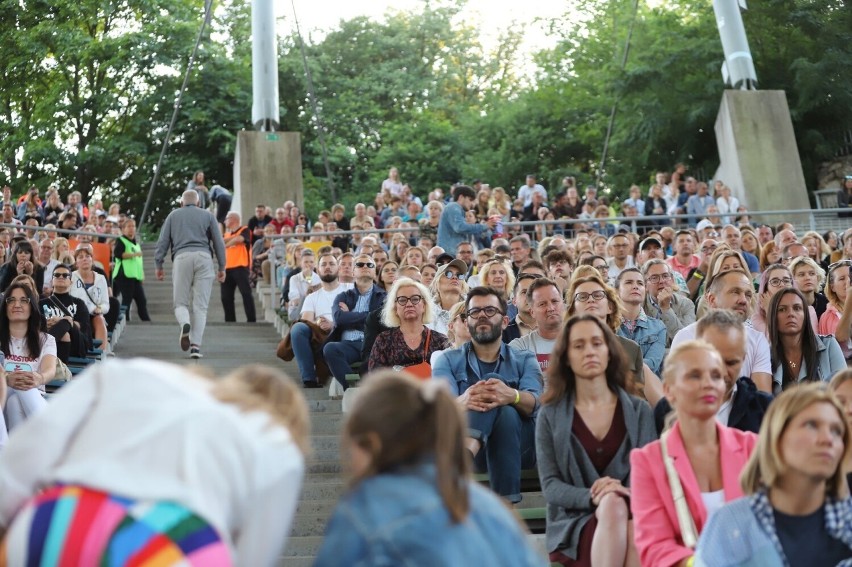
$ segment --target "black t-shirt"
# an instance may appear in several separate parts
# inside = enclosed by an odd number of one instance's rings
[[[788,563],[793,566],[801,565],[826,566],[833,566],[846,559],[852,557],[852,550],[841,541],[830,536],[825,527],[825,508],[821,507],[815,512],[805,516],[791,516],[775,510],[774,515],[777,534]]]

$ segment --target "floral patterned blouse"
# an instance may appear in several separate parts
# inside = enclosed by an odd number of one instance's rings
[[[369,371],[380,368],[391,368],[395,366],[404,367],[419,364],[423,362],[429,362],[433,353],[450,348],[451,344],[447,336],[439,332],[424,328],[422,332],[420,345],[414,350],[409,348],[399,327],[383,331],[377,336],[369,357],[368,366]],[[427,333],[431,333],[428,350],[424,355]]]

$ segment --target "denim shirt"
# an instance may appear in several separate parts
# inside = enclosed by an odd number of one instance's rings
[[[623,321],[616,334],[634,341],[639,345],[642,352],[643,360],[656,375],[660,375],[663,360],[665,353],[667,329],[664,323],[658,319],[648,317],[642,308],[632,333]]]
[[[525,532],[511,512],[493,493],[471,481],[467,481],[469,494],[469,513],[465,520],[457,524],[453,523],[437,489],[436,466],[430,461],[421,464],[383,473],[363,480],[340,500],[329,522],[314,567],[336,566],[361,567],[447,565],[485,565],[546,566],[545,557],[537,555],[529,543]]]
[[[831,380],[832,376],[841,370],[846,368],[846,362],[839,344],[832,335],[816,335],[816,339],[818,359],[817,377],[819,381],[826,382]],[[779,391],[783,378],[783,363],[779,363],[773,374],[774,387]],[[800,382],[806,378],[808,374],[808,370],[803,360],[797,378]]]
[[[738,499],[726,505],[713,514],[703,529],[696,551],[695,567],[790,567],[775,529],[774,512],[765,489],[753,495]],[[827,499],[824,506],[825,514],[825,526],[830,536],[852,548],[852,501]],[[852,567],[852,558],[838,563],[839,567]]]
[[[459,244],[466,242],[470,242],[471,235],[479,235],[484,232],[489,230],[487,226],[479,223],[473,224],[468,223],[465,219],[465,212],[462,207],[456,202],[452,202],[445,207],[439,222],[437,236],[437,246],[442,247],[448,254],[454,254]]]
[[[495,372],[510,388],[531,393],[536,401],[533,417],[540,406],[538,401],[542,391],[542,373],[534,353],[527,350],[520,350],[503,343],[501,347]],[[457,396],[462,395],[473,384],[482,380],[479,363],[471,342],[467,342],[458,349],[446,351],[432,369],[433,378],[446,380],[449,384],[451,392]]]

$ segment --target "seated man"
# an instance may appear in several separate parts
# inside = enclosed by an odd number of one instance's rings
[[[727,370],[725,377],[726,387],[725,398],[716,415],[719,422],[730,427],[745,431],[758,432],[764,415],[773,398],[770,394],[759,391],[749,376],[743,376],[742,368],[746,355],[747,338],[745,324],[736,313],[728,310],[715,309],[710,311],[696,324],[696,338],[706,341],[713,345],[721,355]],[[663,398],[657,404],[654,409],[655,420],[658,432],[662,432],[666,416],[672,409],[667,399]]]
[[[660,320],[648,317],[644,311],[642,306],[646,298],[646,288],[644,279],[639,269],[634,267],[626,269],[619,274],[615,282],[615,286],[624,307],[621,323],[617,331],[617,335],[627,338],[637,343],[640,347],[644,361],[654,374],[660,375],[665,354],[666,336],[666,327]]]
[[[565,311],[565,305],[561,291],[553,280],[546,278],[538,278],[533,280],[526,293],[526,302],[529,306],[530,312],[537,325],[537,329],[524,336],[514,339],[508,344],[516,349],[529,351],[533,353],[543,373],[547,370],[555,342],[561,330]]]
[[[355,261],[355,287],[339,294],[332,304],[332,313],[334,329],[329,336],[323,349],[324,357],[334,377],[345,390],[348,386],[345,377],[353,372],[352,364],[361,360],[366,318],[370,312],[380,308],[384,302],[387,293],[374,283],[376,275],[375,264],[368,254],[359,254]]]
[[[53,290],[52,294],[39,301],[39,307],[47,326],[47,332],[54,337],[57,347],[57,357],[66,365],[69,361],[69,357],[85,357],[92,344],[93,339],[89,312],[84,301],[71,295],[69,291],[71,287],[71,270],[66,264],[58,264],[53,270],[51,286]]]
[[[679,291],[675,279],[676,274],[664,260],[658,259],[650,259],[642,267],[647,292],[644,308],[646,315],[661,320],[666,328],[666,345],[670,345],[679,330],[695,322],[695,304]]]
[[[303,302],[299,321],[295,322],[290,329],[290,337],[294,355],[304,387],[311,388],[321,387],[320,378],[326,377],[327,373],[323,376],[318,375],[317,355],[322,354],[323,339],[315,337],[315,332],[320,337],[328,335],[333,328],[332,306],[340,293],[352,288],[352,284],[341,284],[338,279],[338,261],[330,252],[320,256],[318,267],[319,277],[322,283],[320,289],[308,295]]]
[[[538,362],[532,352],[518,350],[501,342],[502,331],[508,323],[506,301],[498,291],[489,287],[477,287],[469,291],[466,302],[468,327],[473,339],[459,348],[446,351],[434,363],[433,378],[447,380],[459,403],[467,410],[470,436],[466,443],[477,465],[485,461],[490,475],[491,489],[513,503],[521,501],[520,474],[522,469],[535,465],[535,417],[542,388],[542,378]]]

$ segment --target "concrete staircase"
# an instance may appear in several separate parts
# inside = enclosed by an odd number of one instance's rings
[[[261,363],[281,368],[301,385],[296,362],[285,363],[275,356],[276,347],[286,329],[274,310],[279,301],[270,288],[261,286],[255,295],[255,305],[259,323],[247,324],[238,292],[236,302],[238,323],[225,323],[220,297],[220,285],[215,282],[210,301],[207,326],[202,347],[204,357],[198,364],[178,347],[179,328],[173,314],[170,260],[166,262],[166,279],[161,283],[154,278],[154,246],[146,243],[143,247],[146,280],[145,289],[152,322],[140,322],[134,306],[131,310],[131,316],[115,349],[115,356],[125,358],[143,356],[183,365],[199,365],[220,376],[244,364]],[[339,446],[339,435],[343,420],[340,400],[330,400],[327,389],[304,390],[311,411],[313,455],[308,460],[306,476],[291,536],[280,562],[281,566],[296,567],[312,565],[328,519],[344,487]]]
[[[261,285],[254,295],[258,323],[225,323],[220,298],[220,285],[215,282],[210,301],[207,327],[202,348],[204,356],[200,363],[191,359],[178,346],[179,331],[172,309],[171,265],[167,259],[165,280],[161,283],[154,278],[154,245],[147,244],[143,246],[146,279],[145,287],[152,323],[139,321],[134,306],[131,310],[131,317],[115,350],[116,356],[124,358],[142,356],[168,361],[180,365],[199,365],[220,376],[247,363],[262,363],[280,368],[301,385],[296,362],[283,362],[275,356],[276,348],[287,327],[276,313],[279,297],[275,288]],[[309,458],[301,495],[291,534],[279,564],[288,567],[306,567],[312,565],[321,543],[326,524],[339,498],[346,488],[339,439],[344,417],[339,399],[329,399],[328,388],[303,390],[308,401],[311,417],[311,438],[313,453]],[[526,493],[521,506],[530,508],[544,506],[541,492]],[[237,293],[236,308],[238,321],[245,321],[241,298]],[[543,551],[543,535],[533,535],[531,540]]]

